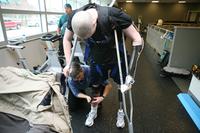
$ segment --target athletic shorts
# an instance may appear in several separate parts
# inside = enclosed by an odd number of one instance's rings
[[[96,64],[91,64],[90,69],[91,67],[91,83],[94,84],[100,84],[108,80],[108,78],[112,78],[117,84],[120,84],[120,78],[119,73],[118,64],[108,64],[104,65]],[[126,74],[125,65],[123,62],[122,67],[123,83],[125,80]]]

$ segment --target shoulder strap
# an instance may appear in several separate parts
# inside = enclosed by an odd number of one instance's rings
[[[97,8],[96,8],[98,12],[98,23],[102,32],[107,35],[111,33],[111,29],[110,26],[111,26],[110,23],[111,25],[110,20],[109,11],[108,7],[105,7],[97,5]]]

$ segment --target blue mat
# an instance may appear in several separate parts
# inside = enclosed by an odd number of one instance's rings
[[[186,93],[179,93],[177,96],[184,107],[194,122],[199,130],[200,130],[200,107],[195,103],[190,95]]]

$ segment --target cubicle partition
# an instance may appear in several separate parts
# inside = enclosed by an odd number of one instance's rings
[[[163,49],[170,51],[172,43],[172,39],[167,38],[163,38],[163,36],[166,32],[170,32],[173,33],[173,31],[167,29],[167,28],[168,27],[164,28],[157,26],[153,25],[149,25],[147,29],[147,36],[146,40],[149,45],[160,55],[162,54]]]
[[[158,54],[161,54],[164,49],[166,49],[170,52],[169,61],[167,66],[169,67],[185,69],[190,70],[193,64],[200,64],[200,27],[190,27],[178,26],[174,26],[174,30],[173,31],[169,30],[166,28],[159,27],[154,25],[149,25],[148,27],[146,40],[149,45],[154,49],[155,49]],[[168,38],[164,39],[161,37],[167,32],[169,32],[173,33],[173,38],[167,39]],[[167,43],[166,45],[166,41],[168,41]]]
[[[174,35],[174,39],[172,45],[172,47],[170,52],[170,56],[168,66],[173,67],[182,68],[191,70],[192,65],[195,64],[200,64],[200,27],[182,27],[176,26],[175,28]]]

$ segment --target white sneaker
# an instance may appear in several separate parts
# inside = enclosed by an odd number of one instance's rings
[[[117,126],[119,128],[123,128],[125,125],[124,118],[124,114],[123,110],[118,110],[117,119],[116,127]]]
[[[85,126],[91,127],[94,123],[94,120],[97,116],[97,112],[95,111],[90,111],[87,118],[85,122]]]

